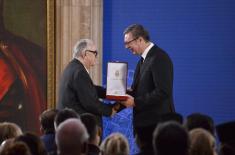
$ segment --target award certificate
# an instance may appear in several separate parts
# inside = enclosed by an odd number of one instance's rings
[[[118,100],[126,100],[127,98],[126,94],[127,82],[127,73],[128,67],[127,63],[123,62],[108,62],[107,67],[107,82],[106,97],[107,99]]]

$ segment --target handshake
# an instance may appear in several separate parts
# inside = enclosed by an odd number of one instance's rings
[[[124,101],[120,101],[115,103],[112,108],[112,115],[111,116],[115,115],[116,113],[124,109],[125,108],[134,107],[135,105],[134,101],[134,97],[133,97],[129,95],[127,95],[127,99]]]

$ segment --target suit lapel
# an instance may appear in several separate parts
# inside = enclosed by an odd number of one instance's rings
[[[133,82],[132,87],[133,90],[135,90],[138,84],[139,79],[140,75],[140,65],[141,61],[139,59],[139,62],[138,62],[135,70]]]
[[[142,78],[143,77],[146,70],[151,63],[149,62],[151,62],[151,58],[154,53],[157,52],[157,48],[158,48],[155,44],[150,50],[147,55],[142,65],[141,64],[141,69],[140,66],[140,59],[139,61],[136,68],[134,76],[134,80],[133,82],[132,89],[135,91],[139,83],[139,82]]]
[[[146,70],[151,63],[151,59],[153,54],[158,51],[156,50],[157,48],[157,47],[155,44],[150,50],[147,55],[144,61],[140,70],[140,75],[139,80],[143,78],[141,77],[143,77]]]

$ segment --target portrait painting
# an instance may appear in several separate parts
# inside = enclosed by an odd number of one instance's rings
[[[39,123],[39,116],[47,107],[47,99],[48,85],[47,81],[48,73],[48,30],[47,26],[48,24],[48,0],[0,0],[0,122],[13,122],[17,124],[25,131],[33,131],[38,133],[40,128]]]

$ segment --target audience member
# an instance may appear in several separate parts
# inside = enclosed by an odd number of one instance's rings
[[[55,129],[60,125],[58,124],[60,124],[66,120],[70,118],[75,118],[80,119],[80,117],[78,113],[76,112],[75,111],[75,110],[69,108],[65,108],[65,109],[60,110],[55,117],[54,123]]]
[[[230,121],[232,122],[228,122],[217,125],[216,128],[217,133],[220,143],[220,147],[219,149],[220,155],[235,155],[235,121]]]
[[[139,128],[135,129],[135,140],[138,147],[140,151],[140,152],[135,155],[150,155],[154,154],[154,152],[152,144],[152,136],[149,135],[153,132],[148,132],[147,130],[147,132],[143,130],[140,129],[142,128]],[[148,135],[148,136],[145,135],[149,134]]]
[[[27,132],[22,135],[19,135],[21,136],[15,138],[15,142],[24,142],[29,148],[32,155],[47,155],[47,152],[43,143],[39,137],[32,133]]]
[[[0,155],[4,154],[2,153],[5,152],[5,150],[9,149],[7,148],[11,146],[14,141],[14,138],[9,138],[11,139],[7,139],[2,142],[0,146]]]
[[[204,114],[198,113],[193,113],[189,115],[188,115],[185,122],[185,126],[188,130],[189,131],[196,128],[202,128],[208,131],[214,136],[215,134],[215,127],[213,119],[209,116]]]
[[[89,136],[85,127],[81,121],[82,120],[72,118],[67,120],[66,120],[60,124],[56,130],[56,135],[57,153],[59,155],[85,155],[87,152],[87,144]]]
[[[120,133],[112,133],[112,134],[105,138],[101,144],[100,148],[101,150],[101,155],[129,155],[129,144],[126,137]]]
[[[161,115],[160,121],[161,123],[171,121],[175,121],[182,125],[183,123],[183,116],[181,114],[174,112],[170,112],[172,113],[168,113]]]
[[[144,131],[139,128],[136,128],[135,131],[135,140],[140,150],[140,152],[135,155],[147,155],[154,154],[154,152],[152,144],[152,132],[148,132]],[[181,114],[174,112],[170,112],[172,113],[168,113],[161,115],[161,117],[159,119],[159,123],[162,123],[170,121],[175,121],[181,124],[183,123],[183,118]]]
[[[85,113],[81,115],[81,120],[82,122],[85,126],[89,135],[88,144],[88,150],[87,155],[99,155],[100,152],[99,145],[101,138],[101,128],[98,124],[96,117],[92,114],[88,113]]]
[[[32,155],[29,148],[28,147],[25,143],[21,142],[16,142],[12,144],[7,148],[0,153],[2,155]]]
[[[55,132],[54,121],[55,117],[58,112],[58,110],[54,109],[50,109],[46,110],[41,114],[39,119],[41,124],[41,132],[44,134],[41,137],[42,142],[43,142],[48,153],[51,152],[56,152],[55,136]]]
[[[14,138],[22,134],[22,130],[21,129],[17,124],[8,122],[2,122],[4,123],[0,123],[0,144],[5,140],[7,139]]]
[[[204,129],[200,128],[195,128],[189,132],[190,140],[190,147],[189,154],[192,155],[217,155],[216,149],[216,145],[214,136],[211,133]]]
[[[184,127],[178,123],[169,121],[171,122],[167,122],[158,124],[158,125],[154,132],[153,139],[153,144],[155,155],[188,155],[189,147],[190,143],[189,141],[189,137],[188,133]]]

